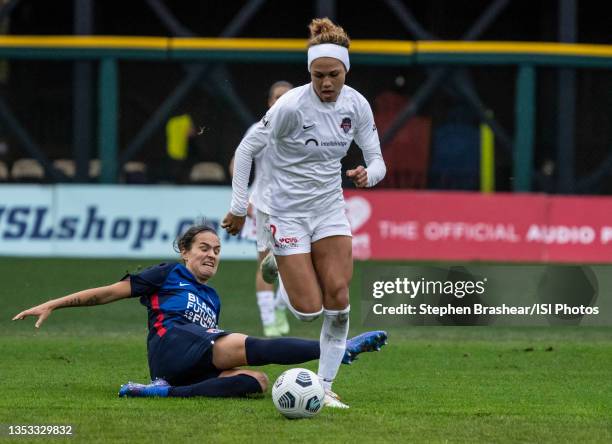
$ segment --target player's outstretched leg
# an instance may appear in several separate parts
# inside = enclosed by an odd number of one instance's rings
[[[347,340],[345,353],[343,358],[342,363],[346,364],[350,364],[357,359],[359,354],[365,352],[379,351],[383,346],[387,344],[388,334],[384,331],[369,331],[371,332],[366,332]]]
[[[297,364],[319,359],[320,355],[320,341],[296,338],[262,339],[248,336],[245,343],[246,362],[239,365],[254,365],[281,364],[285,365],[292,364]],[[347,341],[347,347],[342,360],[343,364],[351,364],[360,353],[380,350],[387,342],[387,333],[383,331],[373,331],[361,334]]]
[[[302,363],[318,359],[320,354],[320,347],[318,341],[304,339],[294,338],[262,339],[253,337],[247,337],[245,344],[246,364],[254,366],[273,364],[281,364],[285,365]]]
[[[209,379],[189,386],[170,386],[164,379],[158,378],[149,384],[142,384],[130,382],[121,386],[119,393],[119,397],[189,397],[196,396],[225,397],[244,396],[250,394],[264,392],[267,386],[267,379],[263,373],[246,370],[230,370],[223,373],[229,376]],[[320,355],[320,346],[319,341],[295,338],[263,339],[251,337],[246,337],[244,344],[244,358],[239,358],[235,365],[297,364],[318,359]],[[364,333],[352,338],[347,341],[347,347],[342,363],[347,364],[352,363],[360,353],[380,350],[387,342],[387,334],[383,331],[374,331]],[[340,399],[330,391],[330,396]]]
[[[267,376],[260,372],[256,372],[245,370],[238,370],[231,376],[224,376],[213,378],[188,386],[171,387],[168,391],[168,397],[194,397],[198,396],[213,397],[242,397],[254,394],[262,393],[267,390],[268,382]]]
[[[200,396],[209,397],[242,397],[253,394],[262,393],[267,390],[268,381],[267,377],[264,373],[247,370],[233,370],[224,373],[219,377],[211,378],[191,385],[183,386],[171,386],[164,380],[158,379],[148,385],[133,383],[131,382],[122,386],[119,392],[119,397],[196,397]]]

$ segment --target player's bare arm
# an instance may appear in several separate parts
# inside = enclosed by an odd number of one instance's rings
[[[106,286],[87,289],[55,299],[50,300],[44,303],[21,312],[12,318],[12,320],[22,320],[29,316],[37,316],[38,318],[34,327],[39,328],[53,310],[61,308],[80,306],[103,305],[121,299],[129,297],[131,293],[131,286],[129,280],[122,281]]]

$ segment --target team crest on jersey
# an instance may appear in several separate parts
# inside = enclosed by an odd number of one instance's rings
[[[347,133],[348,133],[352,127],[351,119],[347,117],[345,118],[343,118],[343,119],[340,126],[346,134]]]

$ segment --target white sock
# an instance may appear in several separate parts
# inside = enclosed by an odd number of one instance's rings
[[[324,309],[323,313],[324,317],[320,338],[320,348],[321,350],[318,371],[318,376],[325,390],[331,390],[332,383],[336,376],[342,361],[346,347],[346,343],[349,327],[349,317],[350,305],[342,310],[332,310]]]
[[[274,293],[271,291],[260,291],[256,292],[257,302],[259,307],[260,315],[263,325],[266,326],[274,324],[275,320],[274,305]]]
[[[286,291],[279,274],[278,281],[278,287],[275,294],[275,308],[283,310],[287,308],[287,304],[284,299],[282,292],[286,293]]]

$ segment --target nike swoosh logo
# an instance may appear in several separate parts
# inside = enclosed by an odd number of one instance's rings
[[[191,284],[187,283],[179,282],[179,286],[181,287],[185,286],[189,286]]]
[[[304,125],[303,126],[303,130],[306,130],[311,128],[314,127],[315,124],[312,124],[308,126]]]

